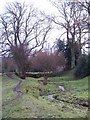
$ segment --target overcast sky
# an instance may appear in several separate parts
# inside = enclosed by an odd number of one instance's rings
[[[25,3],[29,4],[30,3],[35,4],[33,5],[41,10],[43,10],[47,12],[48,13],[54,13],[58,11],[50,4],[49,0],[0,0],[0,13],[3,13],[5,11],[5,7],[8,3],[16,1],[21,2],[25,1]]]

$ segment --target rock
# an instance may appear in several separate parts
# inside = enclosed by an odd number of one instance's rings
[[[48,95],[48,99],[49,98],[53,100],[53,98],[54,100],[53,95]]]
[[[59,90],[64,91],[65,91],[64,87],[63,86],[59,86]]]

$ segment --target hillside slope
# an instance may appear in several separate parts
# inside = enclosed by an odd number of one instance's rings
[[[2,88],[2,93],[3,93],[2,97],[3,101],[2,105],[3,109],[3,118],[45,118],[86,118],[87,116],[88,111],[88,107],[84,105],[88,105],[88,77],[85,78],[80,80],[74,80],[71,74],[69,73],[70,74],[65,73],[60,77],[56,77],[50,78],[48,79],[48,83],[47,85],[43,85],[43,84],[37,81],[42,80],[43,80],[43,78],[35,79],[31,78],[27,78],[25,81],[24,79],[18,89],[18,92],[22,92],[23,94],[20,96],[17,95],[17,92],[14,92],[13,89],[18,83],[18,79],[12,79],[6,76],[3,76],[2,83],[3,83]],[[62,91],[58,89],[59,86],[63,86],[65,90],[66,91]],[[53,95],[54,99],[51,99],[47,96],[52,95]]]

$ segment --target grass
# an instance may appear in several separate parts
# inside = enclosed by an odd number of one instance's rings
[[[38,82],[38,80],[42,80],[43,78],[36,79],[30,78],[25,78],[27,79],[23,81],[19,89],[19,91],[23,92],[23,96],[22,96],[19,98],[17,98],[17,95],[14,91],[13,93],[13,89],[18,82],[18,80],[10,79],[9,77],[5,76],[3,76],[2,83],[2,89],[3,93],[2,97],[3,101],[2,105],[3,109],[3,118],[44,118],[84,118],[86,117],[88,112],[88,108],[83,106],[81,106],[77,103],[73,104],[69,103],[68,102],[78,102],[74,100],[77,99],[83,99],[84,101],[88,99],[88,77],[78,80],[74,80],[72,74],[72,72],[67,72],[69,73],[64,72],[66,73],[64,74],[59,77],[48,78],[48,84],[46,85],[44,85]],[[67,102],[55,102],[55,101],[48,98],[49,93],[50,94],[52,94],[57,97],[58,100],[64,100],[69,101]],[[60,85],[63,85],[65,89],[65,92],[58,90],[58,86]],[[28,93],[27,91],[28,89]],[[79,102],[81,102],[80,100]]]

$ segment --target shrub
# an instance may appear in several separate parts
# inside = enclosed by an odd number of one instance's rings
[[[66,62],[65,56],[61,53],[60,53],[57,55],[56,53],[52,53],[44,52],[41,51],[37,53],[36,56],[32,58],[32,61],[31,66],[30,66],[32,71],[45,72],[58,71],[63,70],[65,66]]]
[[[76,78],[82,78],[87,76],[90,75],[90,69],[89,71],[90,63],[90,54],[88,55],[83,55],[79,58],[78,63],[75,69],[74,74]]]

